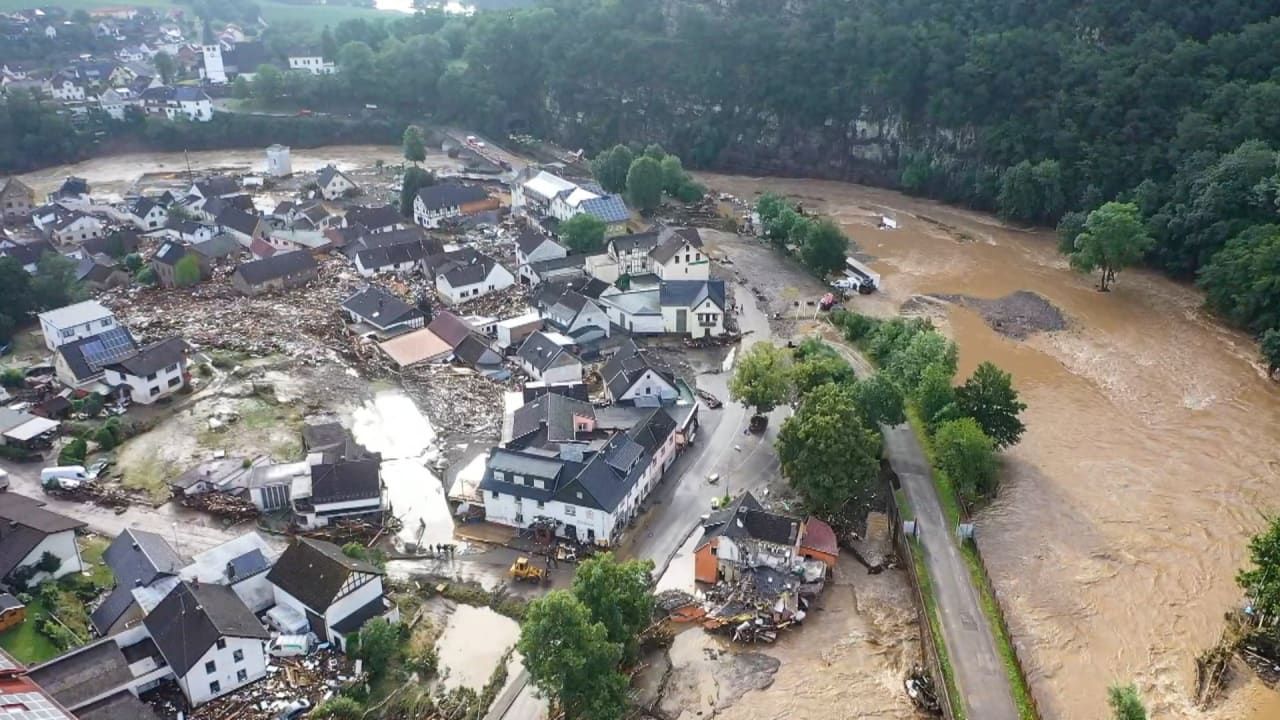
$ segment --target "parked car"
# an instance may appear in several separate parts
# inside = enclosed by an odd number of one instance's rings
[[[299,698],[284,705],[276,716],[276,720],[292,720],[299,717],[311,708],[311,702],[304,698]]]

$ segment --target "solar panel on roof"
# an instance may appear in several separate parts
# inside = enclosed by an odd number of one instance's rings
[[[117,327],[107,331],[85,342],[81,347],[81,351],[87,364],[95,371],[133,355],[136,351],[133,339],[125,329]]]

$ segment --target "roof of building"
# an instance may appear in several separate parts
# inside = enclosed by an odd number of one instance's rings
[[[482,187],[478,186],[463,185],[455,183],[443,183],[419,189],[417,195],[417,200],[421,201],[426,211],[436,211],[488,199],[489,195]]]
[[[85,646],[69,651],[35,667],[29,668],[28,677],[39,685],[65,707],[72,709],[133,681],[128,661],[115,641],[107,637]]]
[[[182,579],[223,584],[232,584],[266,571],[272,566],[276,554],[267,542],[259,533],[251,531],[193,556],[191,563],[180,571]]]
[[[11,492],[0,493],[0,529],[0,578],[4,578],[17,567],[19,563],[49,535],[85,527],[84,522],[44,509],[44,502]]]
[[[194,183],[195,187],[203,197],[207,198],[237,194],[240,190],[240,185],[234,178],[224,175],[212,175]]]
[[[182,259],[186,256],[188,251],[187,246],[180,242],[170,240],[162,243],[153,256],[153,261],[168,266],[174,266]]]
[[[487,341],[473,333],[469,333],[454,349],[454,354],[456,359],[474,368],[490,368],[501,365],[501,356],[490,348]]]
[[[316,261],[308,251],[295,251],[275,255],[272,257],[241,264],[235,270],[247,284],[256,285],[308,271],[313,271],[318,267]]]
[[[127,689],[122,689],[114,693],[76,708],[75,713],[78,720],[159,720],[152,708]]]
[[[659,290],[660,304],[664,307],[694,308],[709,299],[718,307],[723,310],[725,306],[725,283],[721,280],[676,280],[662,282]]]
[[[677,428],[677,423],[664,408],[654,408],[638,422],[627,431],[629,437],[651,454],[655,454]]]
[[[379,347],[400,367],[407,367],[421,362],[442,359],[451,354],[454,348],[429,328],[422,328],[380,343]]]
[[[377,285],[371,285],[349,296],[342,304],[342,308],[376,327],[385,328],[423,318],[423,312]]]
[[[455,348],[471,334],[471,327],[463,320],[449,311],[441,311],[435,315],[428,327],[434,334],[448,344],[450,348]]]
[[[11,673],[6,673],[0,677],[0,708],[5,708],[8,716],[16,720],[75,720],[74,716],[64,708],[46,691],[41,688],[28,677]],[[6,657],[0,650],[0,668],[9,663],[2,658]]]
[[[375,207],[356,206],[348,209],[345,217],[348,225],[358,224],[373,230],[404,224],[408,222],[399,212],[396,208],[390,205],[384,205]]]
[[[611,237],[606,242],[614,247],[616,253],[622,253],[637,249],[648,252],[657,247],[659,240],[659,231],[647,231],[647,232],[628,234]]]
[[[575,184],[546,171],[539,171],[522,184],[526,192],[531,191],[548,201],[563,192],[573,190],[577,188]]]
[[[433,248],[419,242],[405,242],[396,244],[379,245],[356,251],[355,256],[361,266],[370,270],[376,270],[419,261],[431,254]]]
[[[611,396],[615,398],[620,397],[641,377],[650,370],[674,386],[674,377],[668,369],[652,361],[648,355],[640,350],[633,341],[627,340],[610,359],[601,371],[602,376]]]
[[[238,241],[228,233],[218,233],[206,241],[192,244],[189,249],[207,258],[224,258],[238,253],[241,247]]]
[[[163,369],[182,362],[188,349],[187,343],[179,337],[171,337],[141,348],[131,356],[107,366],[121,374],[136,377],[146,377]]]
[[[134,597],[132,593],[134,585],[131,581],[129,584],[117,584],[90,614],[90,621],[100,636],[105,636],[111,633],[112,629],[131,608],[136,608]],[[139,619],[140,611],[137,611],[132,620]]]
[[[703,523],[704,533],[699,542],[700,548],[716,537],[745,538],[789,546],[795,544],[798,538],[800,523],[798,519],[767,511],[750,492],[745,492],[724,508],[711,514]]]
[[[581,360],[560,343],[543,331],[537,331],[528,336],[517,352],[517,357],[524,363],[534,368],[539,372],[544,372],[556,366],[572,363],[581,366]]]
[[[549,242],[560,247],[552,238],[532,228],[525,228],[517,237],[515,242],[520,251],[527,256],[536,250],[544,244]]]
[[[0,592],[0,612],[11,610],[24,607],[24,605],[15,595],[5,592]]]
[[[435,254],[424,258],[424,264],[429,275],[436,277],[443,276],[453,288],[477,284],[483,282],[498,263],[492,258],[469,247],[465,247],[457,250]]]
[[[800,546],[833,555],[839,554],[839,546],[837,537],[830,525],[819,519],[811,516],[805,520],[800,539]]]
[[[659,244],[650,252],[650,256],[659,263],[667,263],[679,250],[687,245],[697,248],[702,248],[701,236],[696,228],[682,228],[680,229],[665,229],[659,232]]]
[[[385,596],[378,596],[340,620],[333,625],[334,631],[345,635],[359,630],[367,620],[384,615],[391,608]]]
[[[307,538],[297,538],[282,554],[266,577],[268,581],[298,600],[315,612],[322,613],[337,599],[344,585],[352,573],[379,575],[384,574],[369,563],[346,556],[338,546],[328,542]]]
[[[548,392],[525,404],[514,412],[512,424],[512,442],[521,447],[540,446],[577,440],[576,418],[595,420],[595,409],[590,403],[558,393]]]
[[[229,228],[245,235],[254,235],[262,219],[259,215],[248,212],[233,206],[227,206],[218,213],[215,222],[219,225]],[[226,201],[221,198],[214,198],[210,203],[215,200]],[[208,208],[208,202],[205,207]]]
[[[578,206],[580,211],[595,217],[608,224],[612,224],[629,221],[630,213],[622,197],[616,194],[609,194],[603,196],[590,198],[582,201]]]
[[[115,326],[96,335],[76,340],[58,347],[57,352],[78,382],[97,376],[105,367],[137,353],[137,344],[127,329],[121,326]]]
[[[130,213],[134,216],[140,218],[146,217],[153,209],[160,207],[154,199],[144,196],[139,196],[132,201],[129,205]]]
[[[553,273],[557,271],[572,269],[582,270],[583,266],[583,257],[570,255],[565,257],[553,258],[529,263],[529,268],[536,274],[540,276],[544,274]]]
[[[43,256],[50,253],[58,254],[57,250],[48,240],[41,239],[24,243],[12,241],[0,241],[0,256],[11,257],[24,267],[36,265]]]
[[[60,212],[52,227],[54,231],[62,230],[75,224],[82,221],[89,221],[100,224],[98,219],[76,210]]]
[[[355,184],[351,179],[333,165],[331,164],[319,169],[317,176],[317,184],[322,188],[327,187],[335,178],[339,177],[343,178],[353,185]]]
[[[312,500],[314,504],[377,498],[381,496],[382,486],[380,475],[380,462],[376,460],[357,460],[318,464],[311,466]]]
[[[120,533],[111,543],[103,554],[103,560],[111,569],[118,585],[132,587],[138,580],[146,586],[162,575],[175,575],[186,564],[164,537],[158,534],[138,529],[129,528]]]
[[[209,583],[182,581],[145,617],[144,623],[151,637],[177,677],[183,677],[220,638],[231,637],[268,639],[270,635],[230,587]]]
[[[95,300],[89,300],[48,311],[39,314],[39,319],[55,328],[62,329],[93,322],[102,319],[114,317],[111,311]]]
[[[78,264],[76,270],[76,278],[82,282],[89,282],[104,283],[110,280],[111,276],[120,271],[114,259],[100,254],[85,256]]]

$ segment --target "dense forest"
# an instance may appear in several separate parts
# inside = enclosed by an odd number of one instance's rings
[[[1089,211],[1111,201],[1135,204],[1154,241],[1144,260],[1180,278],[1200,278],[1213,308],[1257,334],[1280,326],[1280,4],[1240,0],[1173,3],[1151,0],[700,0],[544,0],[534,8],[457,17],[432,12],[384,22],[348,21],[312,38],[288,37],[287,27],[267,31],[280,46],[307,40],[336,58],[343,72],[328,78],[269,73],[263,87],[239,90],[321,109],[373,103],[401,116],[467,124],[498,136],[513,132],[547,136],[593,153],[620,141],[658,142],[694,167],[835,177],[879,184],[999,213],[1012,221],[1065,227],[1069,242]]]

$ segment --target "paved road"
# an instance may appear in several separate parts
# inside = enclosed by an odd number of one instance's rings
[[[907,423],[896,426],[883,426],[886,454],[893,469],[898,475],[915,515],[926,566],[937,600],[943,636],[967,716],[976,720],[1018,720],[1019,716],[1013,700],[1012,688],[989,622],[981,609],[980,598],[965,560],[961,555],[954,530],[946,520],[926,457],[912,428]],[[838,344],[837,349],[853,364],[858,374],[864,376],[874,371],[870,363],[859,354]]]

